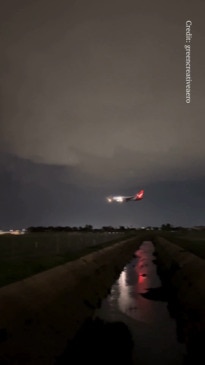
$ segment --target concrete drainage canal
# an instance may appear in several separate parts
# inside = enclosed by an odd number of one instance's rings
[[[171,318],[167,307],[167,303],[155,263],[154,247],[151,241],[144,241],[134,255],[133,259],[125,266],[118,279],[113,285],[108,296],[101,302],[101,306],[94,313],[93,318],[88,320],[81,329],[73,341],[69,345],[58,364],[81,364],[86,362],[90,365],[95,364],[100,364],[149,365],[153,364],[162,365],[180,365],[185,364],[186,351],[184,345],[178,342],[175,319]]]

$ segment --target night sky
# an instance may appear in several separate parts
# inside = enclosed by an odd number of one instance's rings
[[[0,146],[0,229],[23,228],[33,225],[79,225],[91,224],[95,227],[106,225],[144,226],[168,223],[187,226],[205,225],[205,101],[204,97],[205,65],[204,43],[205,39],[205,27],[204,23],[205,1],[125,0],[1,0],[0,29],[1,54],[0,61],[1,93]],[[188,19],[192,21],[191,60],[191,104],[185,102],[185,24]],[[145,192],[144,201],[121,204],[107,204],[106,195],[132,195],[143,188]]]

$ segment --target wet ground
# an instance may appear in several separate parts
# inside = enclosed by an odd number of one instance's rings
[[[101,352],[105,354],[109,340],[113,343],[112,354],[117,361],[118,354],[123,364],[123,356],[127,356],[126,364],[131,363],[142,365],[148,365],[156,362],[159,365],[180,365],[184,364],[185,353],[185,346],[177,341],[176,324],[173,318],[171,318],[167,308],[166,298],[161,287],[161,283],[156,270],[154,251],[154,246],[150,241],[143,242],[132,261],[126,265],[121,273],[119,278],[112,287],[110,293],[107,298],[102,301],[101,306],[95,313],[94,319],[102,335],[102,327],[104,332],[104,338],[100,337],[98,342],[98,333],[94,338],[97,343],[101,342]],[[126,351],[123,352],[123,345]],[[130,360],[129,358],[130,354],[132,353]],[[107,361],[111,360],[108,357]]]
[[[155,262],[154,247],[151,241],[144,241],[136,252],[134,253],[133,258],[124,268],[116,282],[112,285],[109,295],[102,301],[100,306],[94,313],[93,318],[89,318],[80,329],[74,339],[69,342],[64,352],[57,361],[56,364],[61,365],[67,364],[72,365],[83,363],[103,365],[107,364],[128,365],[149,365],[153,364],[162,365],[184,365],[186,353],[185,346],[177,341],[177,331],[175,319],[171,318],[167,308],[166,296],[157,273],[157,268]]]

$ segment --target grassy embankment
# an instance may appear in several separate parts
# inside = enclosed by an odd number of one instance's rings
[[[160,231],[157,236],[161,236],[174,243],[178,245],[184,249],[194,254],[203,259],[205,259],[205,231],[195,231],[175,232],[164,232]]]
[[[129,233],[118,233],[114,234],[102,233],[51,233],[32,233],[18,236],[8,234],[0,236],[0,287],[7,285],[13,282],[17,281],[46,270],[73,260],[100,249],[107,247],[127,238],[131,238],[133,234]]]
[[[132,237],[133,235],[142,236],[142,239],[153,239],[157,236],[161,236],[202,258],[205,259],[205,232],[189,231],[185,232],[145,231],[132,232],[114,234],[102,233],[34,233],[16,236],[14,235],[0,235],[0,287],[25,278],[35,274],[76,259],[90,253],[112,245],[121,240]]]

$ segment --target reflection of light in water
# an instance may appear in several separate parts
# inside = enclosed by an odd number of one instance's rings
[[[127,265],[121,273],[119,278],[116,284],[113,288],[113,293],[112,290],[109,300],[110,304],[115,302],[111,299],[114,299],[115,297],[118,308],[122,313],[139,321],[148,322],[152,322],[154,318],[153,317],[153,303],[146,299],[141,296],[140,293],[145,293],[149,287],[155,287],[160,286],[160,281],[157,275],[155,266],[152,262],[153,256],[153,246],[151,242],[144,242],[141,247],[137,252],[138,259],[133,268],[133,271],[137,274],[135,281],[131,285],[127,284],[130,283],[130,267],[132,267],[131,263]]]
[[[144,283],[145,277],[141,275],[139,275],[138,280],[139,285],[140,284]]]
[[[137,258],[133,260],[125,267],[120,276],[113,286],[109,296],[103,302],[101,308],[97,310],[97,316],[105,320],[112,321],[123,321],[129,328],[132,332],[135,343],[134,355],[135,353],[134,363],[141,365],[149,365],[153,363],[171,365],[181,365],[183,356],[184,347],[177,343],[176,338],[176,333],[175,322],[171,321],[167,309],[167,303],[148,299],[140,294],[148,291],[146,289],[160,287],[160,280],[157,274],[156,267],[153,262],[154,256],[153,257],[154,247],[152,243],[145,241],[136,253]]]
[[[160,306],[159,302],[154,302],[143,297],[141,294],[146,293],[147,289],[159,287],[161,283],[156,271],[156,265],[154,265],[152,261],[154,257],[153,254],[154,250],[152,242],[144,242],[136,253],[137,255],[137,259],[131,261],[120,274],[119,278],[113,286],[110,293],[106,300],[103,301],[103,306],[104,312],[109,313],[114,317],[118,311],[125,315],[141,322],[152,323],[156,321],[156,317],[158,316],[156,308]]]
[[[146,293],[149,288],[156,288],[161,286],[161,281],[157,274],[156,265],[153,264],[153,257],[154,247],[152,243],[146,240],[141,246],[141,248],[137,252],[138,261],[135,270],[138,275],[138,280],[136,286],[136,291],[140,294]],[[145,299],[143,296],[139,295],[138,300],[138,305],[140,309],[140,313],[141,315],[140,319],[148,323],[152,323],[156,320],[156,316],[155,309],[160,303],[154,303],[149,300]]]
[[[138,262],[136,266],[136,271],[138,275],[138,280],[137,291],[140,293],[145,293],[149,288],[153,288],[161,286],[161,283],[156,270],[156,265],[154,265],[152,261],[154,257],[153,254],[154,250],[154,246],[151,242],[145,241],[141,246],[141,247],[137,252]]]
[[[136,299],[131,296],[131,285],[130,287],[127,283],[127,268],[125,268],[123,272],[121,274],[118,280],[118,286],[119,290],[118,303],[119,309],[125,314],[132,317],[136,318],[136,312],[137,308],[136,303]]]
[[[119,307],[122,312],[126,312],[126,309],[128,305],[129,299],[129,289],[127,285],[126,284],[126,269],[123,270],[118,280],[119,290],[119,296],[118,301]]]

